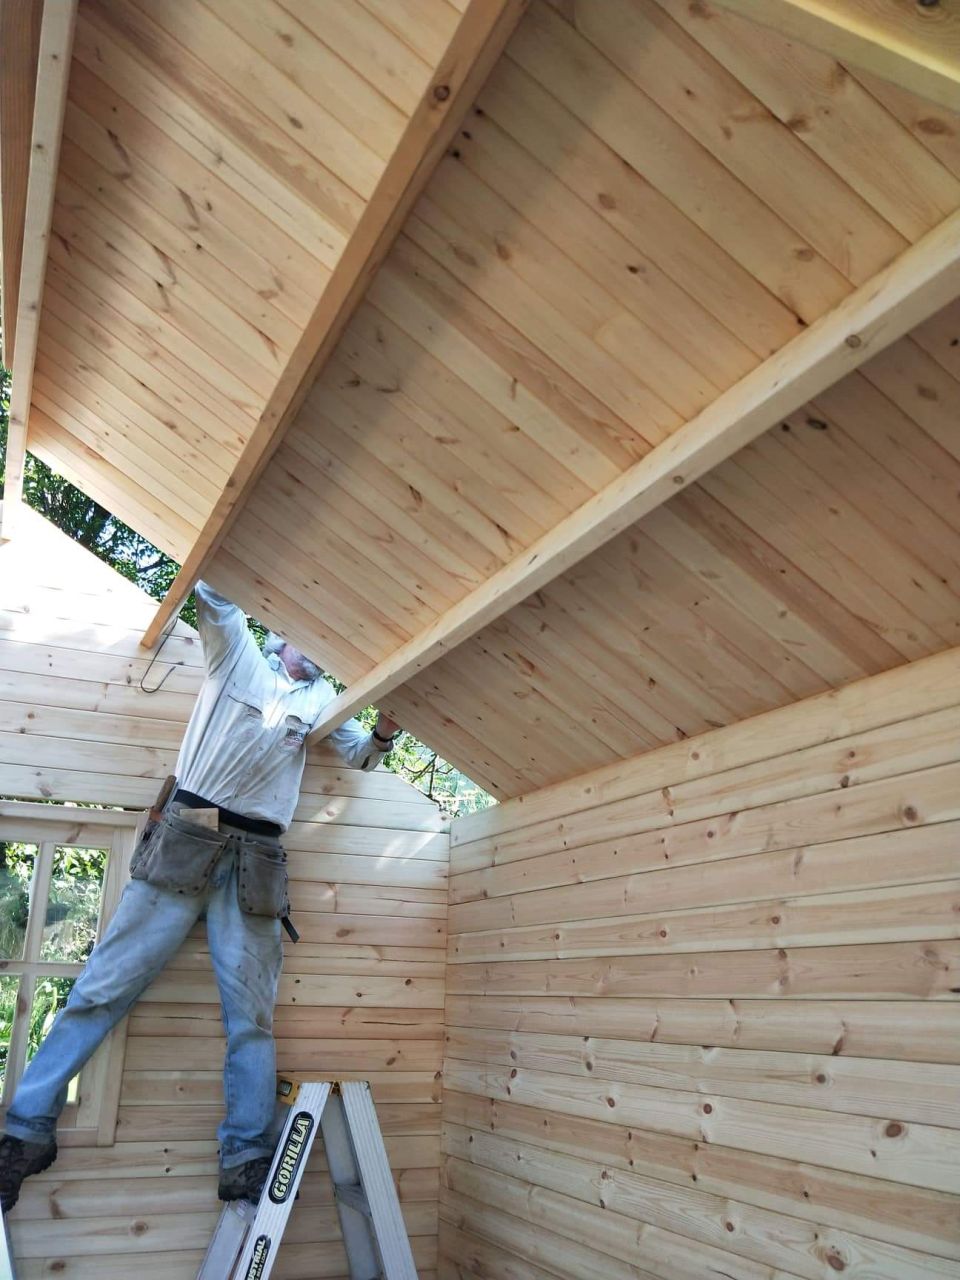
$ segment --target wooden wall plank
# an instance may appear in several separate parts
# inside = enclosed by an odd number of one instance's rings
[[[923,662],[750,722],[644,756],[470,820],[454,853],[447,971],[442,1252],[452,1276],[458,1275],[458,1247],[477,1237],[523,1277],[528,1266],[561,1276],[729,1274],[820,1278],[859,1266],[879,1276],[950,1276],[960,1256],[955,1173],[958,1014],[953,893],[938,877],[960,871],[955,815],[918,798],[955,768],[954,682],[940,683]],[[926,661],[948,668],[956,653]]]

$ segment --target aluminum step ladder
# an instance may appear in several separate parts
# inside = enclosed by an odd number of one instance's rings
[[[0,1280],[16,1280],[13,1258],[13,1253],[6,1216],[0,1212]]]
[[[270,1276],[315,1138],[320,1130],[333,1186],[351,1280],[417,1280],[417,1274],[368,1082],[314,1082],[280,1079],[277,1096],[291,1107],[258,1205],[243,1201],[226,1204],[196,1280],[266,1280]]]

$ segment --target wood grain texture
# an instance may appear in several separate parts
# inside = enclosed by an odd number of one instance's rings
[[[880,0],[777,0],[773,3],[756,3],[752,0],[718,0],[721,4],[827,53],[841,61],[853,64],[952,110],[960,109],[960,9],[950,0],[940,0],[934,5],[889,5]]]
[[[941,651],[957,641],[956,396],[956,303],[813,399],[778,417],[770,430],[546,585],[515,572],[601,501],[672,453],[690,422],[706,422],[764,367],[814,339],[821,318],[953,214],[960,202],[953,114],[912,97],[887,98],[829,57],[710,4],[623,0],[608,6],[533,2],[227,539],[208,571],[355,690],[337,713],[369,697],[502,799]],[[438,660],[389,694],[383,689],[427,656]]]
[[[481,587],[390,656],[332,702],[314,731],[318,738],[370,703],[378,704],[398,686],[425,672],[430,665],[562,574],[759,436],[779,419],[789,416],[859,365],[950,302],[960,287],[960,215],[954,216],[914,246],[881,273],[733,387],[535,543],[524,554],[488,578]]]
[[[924,872],[957,874],[960,856],[947,782],[942,811],[931,792],[954,766],[931,747],[943,727],[942,750],[956,756],[954,651],[639,758],[468,819],[454,847],[447,978],[441,1273],[525,1276],[650,1276],[825,1277],[851,1268],[886,1277],[951,1276],[960,1257],[954,1163],[956,1077],[956,924],[945,885],[923,883]],[[781,875],[793,884],[788,896],[765,896]],[[890,931],[891,910],[915,940]]]
[[[15,300],[17,315],[14,324],[19,340],[13,351],[4,479],[5,498],[2,537],[12,538],[20,515],[33,382],[41,318],[41,312],[63,124],[72,57],[73,36],[77,10],[76,0],[44,1],[40,20],[26,188],[21,231],[14,225],[10,248],[20,271]],[[10,123],[15,164],[20,141],[17,111]],[[29,33],[18,54],[27,61],[27,75],[30,79]],[[14,35],[14,57],[18,56],[15,19],[9,34]]]
[[[340,336],[460,122],[522,14],[527,0],[473,0],[466,10],[387,161],[320,298],[278,378],[235,468],[144,638],[144,647],[152,647],[210,562],[242,502],[252,490]]]
[[[0,9],[0,203],[0,235],[2,270],[0,293],[0,322],[3,364],[9,369],[13,364],[30,157],[38,49],[42,6],[33,0],[13,0]]]

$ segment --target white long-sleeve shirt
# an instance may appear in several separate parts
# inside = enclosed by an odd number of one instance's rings
[[[274,822],[287,829],[296,807],[306,758],[305,738],[326,706],[337,694],[322,676],[312,681],[291,679],[276,654],[264,657],[248,627],[242,610],[201,582],[196,588],[198,626],[207,673],[184,736],[176,766],[178,787],[244,816]],[[385,754],[356,720],[350,720],[330,733],[329,738],[347,766],[369,771],[375,768]]]

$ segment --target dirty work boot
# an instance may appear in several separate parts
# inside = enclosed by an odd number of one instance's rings
[[[221,1201],[245,1200],[254,1204],[258,1202],[272,1162],[272,1155],[252,1159],[240,1165],[229,1168],[221,1168],[218,1189],[218,1196]]]
[[[40,1142],[27,1142],[5,1134],[0,1140],[0,1206],[5,1214],[15,1205],[19,1197],[21,1185],[25,1178],[45,1170],[55,1161],[57,1153],[56,1139]]]

